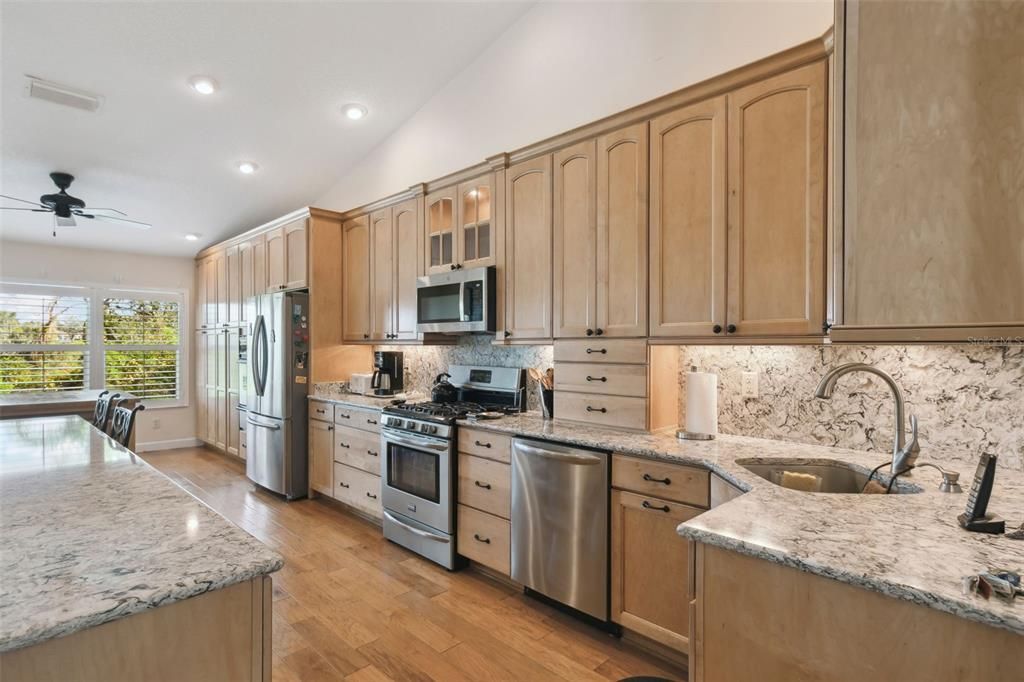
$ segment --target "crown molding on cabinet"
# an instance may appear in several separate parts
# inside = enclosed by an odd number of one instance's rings
[[[313,207],[303,207],[223,241],[204,248],[193,257],[198,260],[221,251],[229,247],[248,240],[252,237],[303,218],[314,217],[340,221],[343,214],[330,210]]]

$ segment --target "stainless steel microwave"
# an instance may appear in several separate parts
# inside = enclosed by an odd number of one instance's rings
[[[463,270],[459,269],[437,274],[422,276],[417,279],[417,331],[421,333],[443,333],[450,334],[495,332],[496,267],[490,266]]]

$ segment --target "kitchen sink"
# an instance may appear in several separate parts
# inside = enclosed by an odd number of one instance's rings
[[[869,471],[838,460],[808,462],[800,460],[778,460],[774,459],[768,462],[756,458],[737,460],[737,463],[753,473],[781,487],[784,472],[813,475],[819,479],[820,487],[812,492],[831,493],[860,494],[868,480]],[[892,490],[893,493],[921,493],[923,489],[914,484],[898,479]],[[875,480],[887,486],[889,482],[887,467],[875,474]]]

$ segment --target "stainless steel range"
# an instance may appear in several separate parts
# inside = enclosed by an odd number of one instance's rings
[[[384,408],[381,423],[383,523],[385,537],[451,570],[457,566],[455,498],[457,485],[457,419],[483,413],[519,412],[525,409],[524,371],[517,368],[450,366],[449,381],[455,389],[452,400],[444,402],[403,403]]]

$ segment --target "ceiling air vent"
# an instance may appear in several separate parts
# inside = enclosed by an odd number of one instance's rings
[[[102,98],[98,96],[67,86],[50,82],[30,76],[26,76],[26,93],[29,97],[47,101],[57,104],[91,112],[97,111],[102,103]]]

